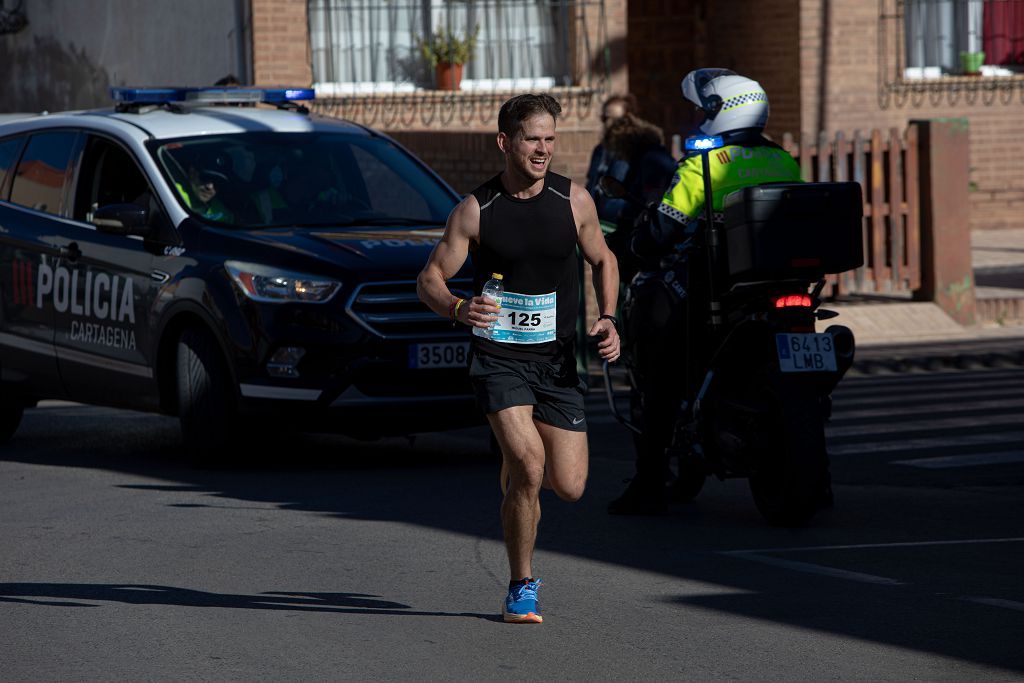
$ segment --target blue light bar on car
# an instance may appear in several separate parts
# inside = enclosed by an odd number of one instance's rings
[[[724,146],[724,142],[722,136],[694,136],[686,139],[684,148],[688,151],[705,151],[719,148]]]
[[[194,103],[199,104],[226,103],[247,103],[262,102],[272,104],[283,104],[294,101],[305,101],[315,99],[315,90],[311,88],[285,88],[215,87],[204,88],[162,87],[140,88],[134,87],[112,87],[110,91],[112,99],[116,102],[138,104]]]
[[[315,99],[315,90],[312,88],[280,88],[272,89],[266,88],[262,89],[263,95],[263,102],[271,104],[294,101],[306,101]]]
[[[137,103],[152,103],[175,102],[183,101],[188,88],[142,88],[112,87],[109,91],[114,102]]]

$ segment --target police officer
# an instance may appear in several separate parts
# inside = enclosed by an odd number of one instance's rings
[[[190,165],[187,172],[188,178],[188,189],[180,183],[175,183],[176,188],[187,207],[205,218],[220,222],[232,222],[234,218],[232,213],[224,204],[218,196],[218,186],[223,187],[228,183],[228,177],[223,173],[216,170],[198,168],[194,165]]]
[[[705,195],[700,153],[683,158],[653,219],[634,235],[633,249],[648,272],[636,281],[632,290],[633,306],[623,324],[625,343],[630,346],[643,434],[636,439],[637,472],[624,494],[610,503],[607,510],[613,514],[663,514],[667,509],[668,495],[665,487],[670,475],[667,452],[686,386],[685,343],[699,344],[698,330],[685,330],[684,298],[700,298],[700,291],[686,292],[686,257],[699,220],[704,216]],[[699,125],[699,134],[723,137],[724,146],[709,154],[713,208],[719,219],[724,196],[743,187],[772,182],[800,182],[800,167],[786,151],[762,136],[769,112],[767,93],[757,82],[725,69],[707,68],[689,72],[680,85],[684,98],[695,105],[703,118]],[[660,269],[661,258],[674,250],[682,252],[672,268]],[[701,310],[698,302],[691,310]]]

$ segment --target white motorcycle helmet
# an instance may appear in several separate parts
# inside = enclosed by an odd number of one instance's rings
[[[705,119],[699,126],[700,131],[707,135],[720,135],[728,132],[746,129],[763,130],[768,119],[769,107],[767,94],[758,82],[739,75],[727,69],[715,68],[705,68],[689,72],[680,84],[684,98],[693,103],[705,114]]]

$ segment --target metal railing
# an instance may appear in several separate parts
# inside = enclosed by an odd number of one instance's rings
[[[1024,101],[1024,0],[879,0],[877,52],[879,100],[880,107],[929,104],[933,105],[966,103],[972,105],[978,102],[986,106],[998,102],[1009,105],[1015,98]]]
[[[431,90],[436,86],[432,66],[423,56],[420,43],[439,29],[461,38],[474,34],[477,42],[465,66],[463,90],[500,90],[579,86],[596,89],[608,78],[610,67],[607,54],[604,0],[308,0],[313,73],[321,97]]]

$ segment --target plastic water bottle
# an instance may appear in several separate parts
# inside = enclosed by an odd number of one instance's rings
[[[482,289],[481,296],[491,300],[494,304],[500,308],[504,292],[503,275],[499,273],[492,273],[491,279],[486,282]],[[490,326],[485,330],[477,329],[478,333],[483,337],[488,338],[492,337],[495,323],[492,322]]]

